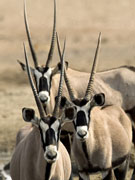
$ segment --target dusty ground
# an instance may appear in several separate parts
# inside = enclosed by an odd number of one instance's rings
[[[135,0],[126,1],[128,0],[109,0],[111,1],[105,0],[100,1],[96,0],[84,0],[86,1],[78,0],[57,0],[57,30],[60,36],[61,42],[65,37],[67,38],[66,53],[66,59],[69,61],[70,67],[82,70],[90,71],[90,67],[94,53],[97,38],[100,31],[102,32],[102,46],[100,54],[100,60],[98,70],[101,70],[116,67],[122,65],[135,65]],[[1,0],[0,3],[0,155],[0,161],[3,161],[3,157],[2,153],[12,153],[15,142],[15,136],[18,129],[24,125],[24,123],[21,117],[21,109],[26,106],[29,107],[35,107],[31,91],[27,83],[26,75],[21,70],[16,61],[18,59],[24,61],[24,58],[22,44],[24,42],[28,45],[25,32],[23,17],[23,1],[13,0],[11,2],[8,0]],[[51,35],[53,16],[53,0],[36,0],[38,1],[27,0],[27,9],[29,22],[32,35],[33,41],[39,60],[42,64],[46,61],[47,53],[49,48]],[[57,50],[55,47],[55,56],[53,64],[59,61],[57,54]],[[32,64],[31,57],[30,59]]]

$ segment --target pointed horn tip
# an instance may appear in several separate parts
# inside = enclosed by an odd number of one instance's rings
[[[66,38],[65,36],[64,43],[64,47],[66,44]]]
[[[22,63],[19,59],[15,60],[20,64]]]
[[[26,8],[26,0],[23,0],[24,12]]]
[[[101,37],[102,33],[100,32],[99,34],[98,41],[101,41]]]
[[[58,34],[56,30],[56,37],[58,40]]]
[[[25,47],[25,43],[23,41],[23,45],[24,51],[26,48]]]

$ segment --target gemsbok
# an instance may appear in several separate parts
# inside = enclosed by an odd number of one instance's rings
[[[29,27],[26,12],[26,4],[24,0],[24,19],[26,31],[27,36],[30,49],[30,50],[34,64],[34,67],[36,68],[30,68],[34,78],[36,86],[37,91],[40,99],[44,106],[46,107],[46,104],[50,103],[48,102],[52,103],[52,101],[50,101],[50,91],[52,83],[52,78],[59,72],[61,67],[60,63],[57,64],[56,67],[52,68],[50,66],[51,61],[52,61],[54,49],[56,36],[56,0],[54,0],[54,19],[53,28],[52,39],[50,49],[48,55],[47,61],[46,61],[45,65],[40,66],[38,63],[37,56],[32,43],[31,36],[29,29]],[[20,61],[18,60],[19,63],[24,71],[26,70],[26,65]],[[51,110],[55,107],[54,106],[55,102],[53,100],[53,106]],[[57,82],[58,83],[59,81],[59,77]],[[55,96],[57,93],[57,91],[55,90],[56,91]],[[54,89],[53,87],[52,89]]]
[[[59,108],[61,99],[62,91],[62,84],[64,76],[64,58],[65,42],[64,45],[62,57],[61,72],[59,86],[58,94],[55,105],[52,115],[46,115],[42,104],[39,98],[31,76],[31,71],[28,62],[26,51],[24,45],[24,51],[27,71],[29,80],[32,90],[38,109],[41,118],[36,117],[34,110],[29,108],[23,108],[22,111],[23,119],[27,122],[31,122],[35,124],[27,136],[17,145],[15,150],[11,161],[11,165],[10,169],[12,180],[69,180],[71,172],[71,165],[70,158],[67,151],[64,146],[60,141],[60,135],[61,127],[64,122],[59,116]]]
[[[103,180],[114,180],[115,178],[118,180],[125,180],[128,167],[129,156],[131,148],[132,140],[132,128],[131,121],[122,108],[116,105],[109,105],[103,106],[105,102],[105,94],[103,93],[93,94],[93,89],[94,77],[96,69],[97,63],[97,59],[101,38],[99,34],[98,43],[93,64],[92,70],[89,78],[88,83],[86,90],[85,95],[80,98],[76,97],[74,93],[74,89],[72,88],[65,70],[65,80],[71,101],[67,100],[64,96],[61,101],[61,106],[65,111],[65,118],[73,122],[74,127],[74,131],[72,147],[73,153],[78,169],[80,177],[80,180],[89,180],[89,175],[92,173],[102,172]]]
[[[119,67],[111,70],[107,70],[103,72],[96,73],[95,77],[96,76],[93,87],[93,91],[95,94],[98,93],[103,92],[106,96],[105,106],[106,105],[111,104],[115,104],[122,107],[123,108],[125,112],[129,114],[132,121],[133,127],[133,142],[135,142],[135,97],[135,93],[134,89],[135,81],[135,67],[127,66],[122,66],[124,67]],[[30,32],[28,27],[28,23],[26,13],[26,8],[24,3],[24,18],[27,36],[32,56],[34,62],[35,68],[31,68],[32,73],[34,77],[37,90],[38,93],[41,100],[44,105],[45,110],[49,113],[51,113],[54,107],[55,102],[54,100],[57,93],[59,79],[59,75],[57,75],[60,70],[61,66],[59,62],[54,68],[49,67],[52,59],[54,48],[55,39],[56,33],[56,4],[55,0],[54,1],[54,20],[52,40],[51,45],[46,64],[43,67],[38,65],[38,61],[32,43]],[[89,73],[85,72],[77,71],[67,67],[69,65],[66,63],[67,72],[68,76],[71,81],[71,85],[74,85],[75,90],[76,88],[75,95],[78,97],[82,97],[86,88],[88,83]],[[64,90],[64,96],[68,97],[68,93],[66,88],[64,84],[63,88]],[[26,66],[21,61],[20,63],[23,70],[26,70]]]
[[[133,124],[133,142],[135,142],[135,125],[134,121],[135,113],[135,101],[133,97],[135,96],[135,92],[133,91],[133,87],[135,83],[135,78],[134,67],[125,66],[121,67],[115,69],[102,72],[96,74],[96,78],[94,82],[93,89],[94,94],[102,92],[105,94],[106,98],[105,105],[111,104],[115,104],[122,107],[130,116]],[[55,0],[54,1],[54,20],[52,40],[50,49],[47,61],[45,66],[39,66],[36,54],[33,47],[30,32],[28,27],[28,23],[26,13],[26,8],[24,4],[24,18],[27,36],[35,67],[35,69],[31,68],[32,73],[34,77],[37,91],[41,100],[44,105],[44,109],[51,114],[54,107],[55,102],[54,100],[57,93],[59,78],[57,74],[60,70],[61,66],[59,62],[54,68],[50,68],[50,63],[52,59],[54,48],[55,39],[56,31],[56,4]],[[77,71],[70,68],[68,68],[67,73],[71,82],[74,86],[76,90],[74,94],[78,97],[82,97],[86,88],[88,83],[89,73]],[[66,124],[63,128],[62,133],[65,138],[65,131],[72,134],[72,128]],[[70,150],[68,137],[66,134],[66,140],[63,141],[67,148],[70,154]],[[67,87],[63,86],[64,89],[63,94],[64,96],[68,97],[68,93],[66,88]],[[26,71],[26,65],[20,62],[22,69]],[[28,133],[27,129],[26,130]]]

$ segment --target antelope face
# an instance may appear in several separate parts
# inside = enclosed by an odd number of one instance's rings
[[[42,144],[44,152],[44,156],[45,160],[49,163],[53,163],[54,162],[58,159],[59,155],[58,148],[60,136],[61,126],[61,121],[52,116],[48,116],[44,119],[39,119],[36,117],[35,116],[35,111],[32,109],[27,108],[23,108],[22,113],[23,115],[23,119],[28,122],[33,122],[38,126],[40,133]]]
[[[35,69],[34,70],[34,74],[33,72],[34,76],[36,85],[38,94],[40,99],[43,104],[47,104],[50,100],[50,91],[51,85],[52,73],[52,69],[47,67],[43,68],[39,68],[39,67]]]
[[[91,111],[93,107],[97,106],[101,106],[103,105],[105,101],[104,94],[100,93],[102,94],[97,94],[92,97],[91,100],[87,101],[86,99],[77,99],[73,102],[75,105],[77,113],[76,112],[76,117],[73,122],[74,122],[74,126],[76,131],[76,137],[81,140],[86,140],[84,139],[88,138],[89,134],[89,128],[91,117],[90,118],[91,114]]]
[[[59,120],[53,117],[50,117],[47,119],[48,123],[46,123],[42,120],[41,119],[40,126],[40,132],[42,139],[43,146],[44,150],[44,156],[47,162],[51,163],[55,162],[58,158],[59,157],[58,148],[58,143],[60,138],[60,134],[61,124]]]
[[[76,132],[76,137],[81,140],[86,140],[84,139],[88,138],[88,129],[90,117],[89,118],[90,110],[90,103],[83,100],[78,100],[74,102],[74,103],[76,110],[76,116],[73,121]]]
[[[46,67],[38,67],[34,69],[35,68],[30,67],[33,77],[34,76],[36,88],[37,90],[37,92],[42,103],[45,105],[48,103],[49,103],[50,99],[50,95],[52,79],[56,74],[60,73],[61,67],[61,63],[58,63],[54,68]],[[18,59],[18,62],[20,65],[23,71],[26,71],[26,65],[20,61]],[[68,67],[68,62],[65,62],[66,70]]]
[[[105,101],[105,97],[104,94],[100,93],[102,94],[97,94],[93,97],[89,101],[85,99],[76,99],[72,102],[69,102],[67,103],[65,100],[61,103],[64,108],[65,104],[71,104],[70,107],[70,108],[65,107],[64,112],[65,110],[65,117],[71,119],[71,109],[72,111],[72,118],[76,134],[77,139],[80,139],[82,141],[86,140],[87,137],[88,139],[89,133],[89,127],[91,118],[90,117],[92,108],[96,106],[101,106],[103,105]]]

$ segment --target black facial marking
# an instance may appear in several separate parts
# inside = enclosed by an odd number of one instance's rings
[[[52,116],[49,121],[49,126],[50,126],[57,120],[56,117],[54,117]]]
[[[78,112],[77,113],[76,126],[82,126],[87,125],[87,121],[86,116],[84,112],[85,111],[80,111]]]
[[[43,74],[47,72],[49,68],[50,67],[37,67],[36,69],[41,73]]]
[[[38,92],[45,91],[47,91],[50,95],[50,91],[51,85],[52,75],[49,76],[51,77],[47,77],[51,79],[50,80],[49,83],[51,84],[48,84],[47,79],[45,76],[44,78],[44,74],[48,71],[49,67],[37,67],[36,70],[42,74],[42,76],[39,80],[39,87],[37,87],[37,83],[36,83],[36,87],[38,90]],[[35,74],[34,75],[35,81],[37,82],[37,80]]]
[[[45,144],[42,131],[41,127],[39,125],[39,129],[41,137],[42,146],[45,152]]]
[[[81,107],[87,104],[88,101],[85,99],[75,99],[73,102],[74,104],[80,107]]]
[[[39,92],[44,91],[49,91],[48,82],[47,83],[47,78],[46,78],[43,76],[42,76],[39,81]]]
[[[46,132],[46,138],[45,142],[46,146],[51,145],[49,144],[53,145],[56,145],[56,141],[55,134],[54,130],[51,128],[49,128]]]
[[[50,176],[52,164],[51,163],[47,163],[46,167],[45,176],[45,180],[48,180]]]

